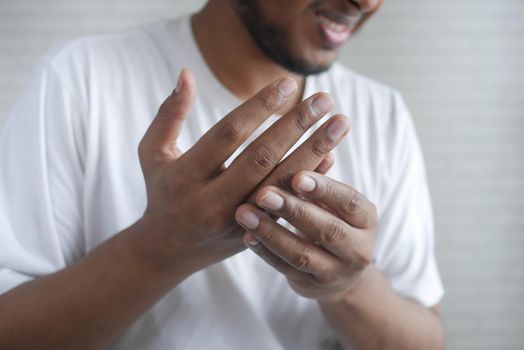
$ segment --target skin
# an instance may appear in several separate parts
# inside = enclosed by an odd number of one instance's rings
[[[180,75],[177,90],[165,100],[139,146],[139,155],[146,184],[148,203],[145,213],[137,222],[102,244],[77,263],[60,271],[24,284],[0,296],[0,348],[21,349],[101,349],[164,295],[193,273],[246,249],[241,239],[242,229],[234,222],[234,211],[264,184],[274,184],[282,188],[298,169],[316,169],[320,172],[326,171],[334,161],[329,153],[349,130],[348,118],[340,115],[333,116],[302,145],[281,163],[281,159],[304,132],[331,109],[332,101],[328,95],[321,93],[315,94],[296,106],[246,148],[227,169],[222,165],[260,124],[278,110],[298,93],[296,81],[289,78],[280,78],[270,84],[225,117],[205,134],[190,150],[183,154],[176,146],[176,140],[196,94],[196,87],[192,72],[185,70]],[[326,138],[326,130],[331,124],[341,129],[341,136],[335,140]],[[240,187],[237,179],[241,176],[243,180]],[[204,216],[197,213],[209,213]]]
[[[319,186],[315,191],[329,192],[336,201],[329,198],[316,198],[315,203],[306,205],[292,195],[298,193],[298,188],[284,189],[263,187],[257,194],[257,204],[241,206],[236,213],[236,219],[248,232],[243,238],[245,244],[252,249],[265,261],[287,277],[290,285],[297,293],[307,297],[317,299],[326,319],[336,331],[343,345],[349,348],[355,346],[360,349],[439,349],[443,347],[444,335],[438,304],[428,309],[415,301],[399,296],[391,287],[385,276],[370,263],[376,228],[376,209],[366,198],[347,185],[329,180],[327,177],[318,181]],[[262,52],[248,35],[242,35],[242,24],[235,15],[234,10],[226,1],[217,0],[210,2],[204,10],[194,18],[195,34],[203,49],[210,48],[206,59],[221,82],[240,97],[253,86],[261,84],[273,74],[278,75],[283,68]],[[292,1],[267,1],[259,2],[263,11],[274,25],[288,34],[290,51],[297,57],[306,58],[312,66],[329,66],[336,58],[338,51],[335,47],[326,49],[319,38],[311,13],[316,7],[316,1],[296,0]],[[280,211],[272,210],[262,204],[262,199],[269,190],[281,193],[288,200],[284,200],[285,205],[301,203],[300,207],[285,207]],[[381,0],[358,1],[362,14],[361,19],[351,31],[356,32],[381,5]],[[260,208],[284,218],[302,231],[302,238],[292,234],[263,213]],[[241,221],[248,211],[258,216],[261,223],[256,229],[251,229]],[[342,5],[337,1],[323,1],[322,6],[337,8]],[[337,232],[331,239],[317,239],[327,232]],[[293,178],[294,185],[298,184],[302,172]],[[293,75],[302,85],[304,77]],[[224,35],[212,35],[220,30],[224,31]],[[230,35],[240,40],[226,40]],[[358,211],[357,218],[348,211]],[[347,208],[347,203],[357,203],[352,207]],[[293,217],[297,212],[302,214],[300,218]],[[334,222],[338,222],[336,230],[332,228]],[[312,245],[311,239],[320,243]],[[198,32],[199,27],[207,29]]]
[[[334,161],[329,152],[348,134],[350,126],[346,116],[334,115],[284,161],[280,160],[306,130],[331,109],[332,101],[327,94],[318,93],[301,102],[304,78],[288,71],[267,57],[256,45],[237,16],[232,1],[213,0],[192,20],[195,38],[207,62],[219,80],[245,102],[215,125],[185,154],[176,147],[176,140],[196,95],[196,84],[190,71],[182,71],[175,91],[165,100],[140,144],[139,155],[147,191],[147,210],[138,221],[102,244],[77,263],[53,274],[26,283],[0,296],[0,348],[23,349],[102,349],[164,295],[193,273],[250,247],[265,261],[287,276],[291,288],[301,295],[318,300],[322,312],[345,346],[355,345],[363,349],[436,349],[442,347],[443,334],[438,314],[396,294],[382,274],[372,267],[371,254],[376,228],[376,211],[373,205],[349,186],[332,180],[325,175]],[[279,25],[289,26],[290,37],[297,41],[293,53],[309,58],[313,64],[326,65],[335,59],[337,52],[320,47],[307,26],[312,23],[308,11],[311,1],[264,1],[264,11],[272,16]],[[227,169],[222,164],[264,120],[276,112],[284,116],[240,154]],[[264,203],[270,191],[280,194],[285,199],[280,209],[271,209]],[[277,216],[285,218],[302,231],[300,236],[293,235],[275,222]],[[360,4],[365,20],[379,7],[380,2],[361,0]],[[301,191],[298,184],[304,175],[312,177],[316,184],[313,191]],[[255,227],[245,220],[250,213],[260,220]],[[330,7],[337,1],[325,1]],[[263,214],[262,208],[273,215]],[[244,179],[239,186],[239,175]]]

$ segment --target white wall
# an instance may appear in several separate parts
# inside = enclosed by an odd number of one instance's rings
[[[439,261],[448,293],[444,305],[444,314],[448,331],[450,349],[524,349],[524,164],[524,0],[493,1],[489,0],[386,0],[386,7],[349,50],[345,59],[349,64],[370,75],[397,87],[404,93],[413,113],[426,156],[437,222],[437,245]]]
[[[524,0],[387,0],[382,11],[353,42],[341,58],[345,63],[370,76],[394,86],[403,92],[412,110],[427,160],[436,216],[438,257],[447,291],[444,307],[449,349],[524,349],[524,120]],[[116,30],[197,9],[204,1],[172,0],[0,0],[0,124],[26,80],[35,61],[49,46],[63,39],[85,34]]]

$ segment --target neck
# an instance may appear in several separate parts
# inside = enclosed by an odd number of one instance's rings
[[[262,88],[276,79],[285,76],[290,76],[296,79],[302,92],[304,87],[304,77],[289,72],[266,56],[258,47],[232,8],[229,0],[209,1],[205,7],[192,17],[192,26],[196,42],[206,62],[217,78],[224,86],[240,99],[245,100],[251,97]],[[295,101],[292,101],[280,111],[280,115],[290,109],[300,101],[302,94],[298,94]]]

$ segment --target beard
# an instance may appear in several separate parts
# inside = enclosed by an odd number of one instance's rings
[[[316,64],[307,60],[303,57],[298,57],[294,55],[291,49],[292,40],[286,31],[276,25],[269,20],[265,18],[258,0],[232,0],[233,6],[236,13],[253,40],[262,52],[273,61],[289,71],[304,76],[322,73],[330,68],[331,64],[325,65]]]

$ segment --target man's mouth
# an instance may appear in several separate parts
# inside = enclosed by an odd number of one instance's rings
[[[360,11],[355,11],[348,15],[340,13],[336,11],[322,10],[317,10],[316,14],[322,39],[324,40],[328,47],[333,48],[343,44],[350,37],[352,28],[354,28],[361,16]]]
[[[320,24],[328,29],[337,33],[341,33],[345,32],[349,30],[349,26],[346,24],[339,23],[332,20],[326,16],[322,14],[318,14],[318,17]]]

